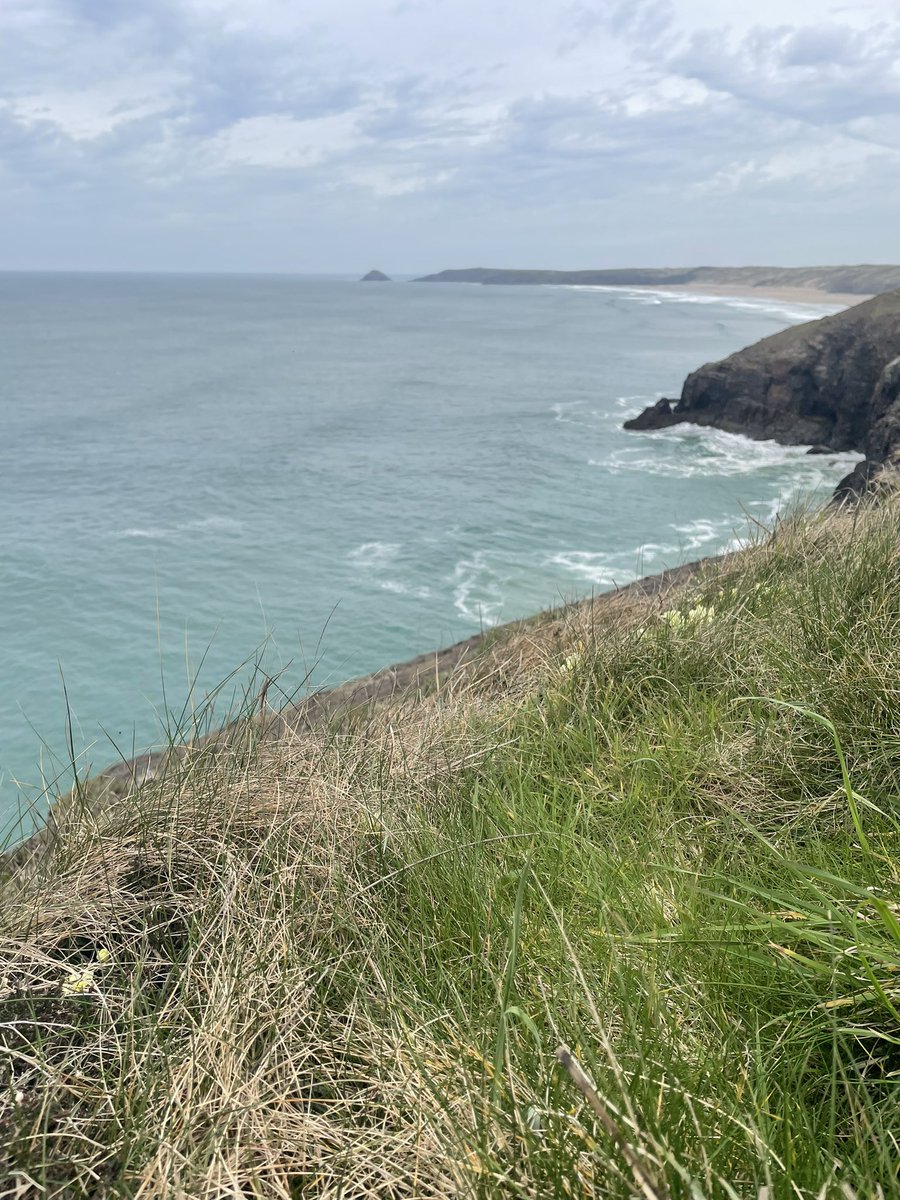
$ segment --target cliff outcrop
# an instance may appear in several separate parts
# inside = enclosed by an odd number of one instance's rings
[[[866,459],[840,487],[859,492],[900,453],[900,289],[836,314],[780,332],[718,362],[705,365],[688,376],[678,402],[664,398],[624,425],[627,430],[654,430],[686,422],[789,444],[809,444],[838,451],[859,450]]]

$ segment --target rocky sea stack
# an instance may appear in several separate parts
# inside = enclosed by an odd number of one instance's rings
[[[664,398],[624,425],[627,430],[656,430],[684,422],[713,427],[759,439],[773,439],[786,444],[807,444],[836,451],[859,450],[866,458],[838,487],[837,495],[858,494],[888,469],[900,466],[900,290],[895,290],[836,314],[783,331],[715,363],[705,365],[688,376],[678,402]]]
[[[372,270],[362,277],[361,282],[391,282],[390,277],[378,270]]]

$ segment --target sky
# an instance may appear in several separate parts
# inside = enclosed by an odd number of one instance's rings
[[[0,0],[0,269],[360,272],[416,273],[462,266],[556,267],[900,262],[900,4],[895,0],[831,3],[827,0]]]

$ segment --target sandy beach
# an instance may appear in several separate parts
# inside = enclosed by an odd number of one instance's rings
[[[736,298],[772,299],[795,303],[840,307],[850,307],[872,298],[872,296],[848,293],[828,292],[816,288],[771,287],[730,285],[716,285],[698,282],[675,285],[632,285],[627,290],[646,290],[658,292],[689,293]]]

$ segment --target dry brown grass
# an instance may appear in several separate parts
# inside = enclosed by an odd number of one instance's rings
[[[561,652],[585,645],[595,634],[595,606],[586,603],[514,631],[432,690],[394,698],[367,715],[318,730],[288,729],[252,748],[208,745],[173,763],[168,775],[95,806],[69,801],[54,840],[5,881],[1,972],[15,1016],[5,1025],[9,1098],[2,1121],[7,1140],[7,1196],[100,1194],[115,1181],[127,1180],[127,1194],[142,1197],[443,1196],[462,1194],[478,1170],[475,1109],[481,1104],[445,1043],[390,1000],[388,984],[358,947],[387,937],[371,892],[354,886],[359,866],[389,834],[378,800],[390,788],[393,823],[404,809],[410,819],[441,785],[498,749],[506,728]],[[89,995],[61,998],[60,985],[70,971],[86,967],[95,973]],[[652,601],[643,598],[606,611],[605,620],[638,620]],[[59,1154],[42,1187],[29,1183],[31,1162]],[[458,1047],[480,1071],[484,1059],[460,1040]],[[358,990],[347,992],[343,943]],[[341,977],[344,995],[329,995],[329,976]],[[460,1149],[460,1131],[472,1134],[469,1150]],[[108,966],[94,963],[100,949],[111,954]],[[372,1006],[385,1018],[373,1025]]]
[[[799,712],[747,714],[737,701],[752,680],[782,693],[803,681],[822,704],[844,702],[843,725],[858,731],[861,714],[880,714],[855,768],[881,786],[894,763],[896,556],[882,527],[882,564],[854,583],[863,604],[875,578],[888,581],[867,632],[836,611],[840,585],[826,579],[833,611],[781,599],[776,578],[824,591],[820,563],[856,555],[853,521],[836,515],[807,531],[786,529],[772,542],[661,593],[603,597],[501,632],[451,672],[380,702],[329,713],[321,724],[251,721],[172,760],[168,773],[97,806],[70,801],[55,837],[2,881],[0,928],[4,1058],[0,1098],[0,1197],[282,1198],[631,1196],[637,1161],[668,1180],[674,1195],[749,1194],[786,1167],[771,1112],[804,1087],[803,1034],[792,1066],[782,1005],[765,974],[778,929],[744,962],[746,995],[773,1001],[752,1030],[730,998],[736,981],[718,932],[723,915],[699,884],[700,872],[723,862],[747,867],[742,895],[763,876],[782,913],[793,909],[762,839],[834,841],[822,863],[858,863],[831,747]],[[824,1133],[804,1111],[790,1137],[807,1140],[808,1197],[837,1180],[835,1144],[849,1157],[857,1127],[842,1115]],[[586,1037],[602,1106],[623,1136],[610,1142],[555,1067],[554,1047]],[[737,581],[755,601],[723,600],[723,617],[694,637],[669,630],[659,613]],[[794,639],[838,639],[833,660],[794,663]],[[83,996],[63,993],[70,971],[93,972]],[[880,1092],[858,1119],[861,1131],[881,1121]],[[660,930],[693,930],[685,946],[654,942]],[[765,1062],[753,1056],[760,1029],[772,1029]],[[741,929],[763,921],[764,901],[756,900]],[[810,984],[805,1013],[823,1011]],[[827,1170],[815,1157],[831,1136]]]
[[[50,859],[35,864],[5,898],[3,974],[21,1003],[19,1023],[6,1026],[13,1091],[25,1094],[5,1124],[16,1126],[6,1194],[30,1195],[27,1164],[58,1145],[61,1197],[126,1174],[134,1196],[291,1196],[307,1185],[323,1196],[448,1195],[457,1172],[429,1131],[440,1115],[432,1098],[418,1089],[390,1028],[372,1028],[351,994],[329,1009],[322,1006],[323,973],[340,965],[307,953],[318,941],[340,950],[340,928],[349,922],[379,938],[378,915],[367,898],[348,896],[340,881],[353,876],[354,856],[367,853],[378,820],[354,794],[347,759],[298,742],[267,749],[248,764],[226,763],[186,772],[186,778],[152,786],[135,827],[114,810],[97,829],[89,818],[68,824]],[[100,947],[112,954],[109,967],[95,966],[95,989],[84,997],[59,998],[60,982],[69,970],[91,963]],[[359,986],[371,995],[379,982],[360,961]],[[71,1172],[78,1158],[83,1171],[75,1188]]]

